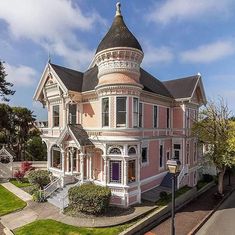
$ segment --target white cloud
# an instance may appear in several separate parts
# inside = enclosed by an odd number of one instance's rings
[[[166,0],[163,4],[159,5],[160,4],[155,4],[147,18],[150,21],[163,23],[165,24],[170,22],[174,20],[190,19],[194,18],[198,18],[203,15],[206,17],[207,16],[213,14],[223,13],[224,14],[228,13],[230,6],[235,2],[231,0],[216,1],[214,0]]]
[[[36,79],[35,81],[36,74],[37,74],[35,70],[27,66],[21,65],[17,67],[15,66],[10,65],[6,63],[5,65],[4,63],[5,70],[8,75],[7,74],[6,80],[14,84],[14,86],[23,87],[28,87],[34,85],[35,85]]]
[[[144,42],[146,43],[143,45],[144,51],[144,57],[143,64],[147,65],[151,65],[161,63],[167,63],[171,62],[174,58],[174,54],[173,54],[171,49],[169,47],[163,46],[156,48],[158,47],[155,47],[149,43]]]
[[[95,23],[104,24],[105,20],[97,13],[93,11],[88,15],[84,15],[78,5],[71,0],[20,0],[0,0],[0,19],[3,19],[7,23],[9,32],[12,37],[18,39],[24,38],[29,39],[40,45],[48,51],[49,51],[63,57],[71,66],[79,66],[81,69],[81,64],[77,62],[83,61],[82,66],[84,67],[93,51],[88,49],[86,44],[82,45],[86,48],[84,49],[80,46],[81,42],[76,36],[76,31],[91,31]],[[65,49],[68,53],[65,53]]]
[[[194,63],[209,63],[218,60],[235,53],[235,48],[234,44],[230,41],[218,41],[210,44],[202,45],[197,48],[191,50],[185,51],[180,54],[181,61],[185,62]]]

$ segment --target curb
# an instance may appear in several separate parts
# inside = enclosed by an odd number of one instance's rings
[[[3,231],[5,234],[6,235],[14,235],[13,232],[6,227],[3,229]]]
[[[120,235],[131,235],[133,234],[138,235],[148,231],[159,224],[165,219],[171,216],[171,203],[168,204],[168,205],[158,210],[153,212],[133,225],[122,232],[121,231]],[[182,195],[178,198],[176,198],[176,211],[177,211],[199,196],[215,185],[213,181],[198,191],[196,191],[196,188],[193,188],[189,191]]]
[[[195,235],[200,229],[210,218],[217,210],[222,204],[235,190],[235,188],[234,188],[230,191],[229,191],[227,195],[217,204],[213,210],[206,215],[207,216],[203,218],[199,223],[200,224],[198,224],[186,235]]]

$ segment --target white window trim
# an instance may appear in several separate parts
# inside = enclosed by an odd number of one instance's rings
[[[140,102],[138,97],[132,97],[132,128],[138,128],[139,126],[139,104]],[[134,99],[137,99],[137,126],[134,126]]]
[[[52,107],[52,115],[51,113],[52,121],[52,128],[60,128],[61,122],[61,115],[60,104],[53,104]],[[59,125],[58,126],[54,126],[54,110],[53,110],[55,106],[58,106],[59,108]]]
[[[139,129],[140,128],[144,128],[144,104],[145,103],[141,102],[140,101],[139,99],[139,107],[141,103],[142,104],[142,123],[141,127],[139,125]],[[139,124],[139,115],[138,117],[138,126]],[[140,111],[139,109],[139,113],[140,115]]]
[[[111,101],[109,100],[111,100],[109,96],[103,96],[105,97],[101,97],[101,103],[100,101],[101,106],[100,104],[100,112],[101,110],[100,114],[101,116],[100,121],[101,119],[100,124],[101,128],[110,128],[110,116],[111,118],[110,111],[110,107]],[[109,121],[108,126],[103,126],[102,123],[103,125],[102,120],[102,116],[103,112],[102,107],[102,103],[104,98],[108,98],[109,102]]]
[[[127,128],[129,124],[128,120],[129,114],[129,104],[128,106],[129,102],[129,96],[117,95],[119,96],[115,96],[115,102],[114,100],[115,109],[114,107],[115,119],[115,128]],[[126,98],[126,123],[124,127],[124,125],[122,126],[117,126],[117,98],[120,98],[118,97],[122,97]]]

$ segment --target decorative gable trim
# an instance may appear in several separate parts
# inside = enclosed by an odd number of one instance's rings
[[[48,79],[52,79],[49,77],[51,76],[56,79],[60,88],[64,94],[68,94],[68,90],[57,74],[49,63],[47,63],[47,65],[45,67],[39,82],[34,95],[33,98],[33,100],[38,101],[43,101],[41,97],[43,95],[44,98],[45,96],[44,89],[45,85],[48,81]]]

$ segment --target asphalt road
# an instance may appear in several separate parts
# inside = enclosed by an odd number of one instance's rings
[[[218,209],[212,216],[205,224],[196,234],[197,235],[235,235],[235,190],[229,197]]]

